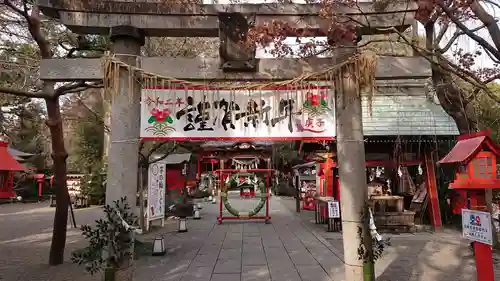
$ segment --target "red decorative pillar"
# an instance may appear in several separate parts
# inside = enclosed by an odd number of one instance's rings
[[[441,227],[442,223],[439,203],[435,171],[435,166],[432,154],[431,152],[426,152],[424,158],[425,169],[426,175],[426,181],[427,193],[429,197],[429,208],[432,225],[437,228]]]
[[[326,177],[325,175],[326,181],[326,196],[329,197],[333,197],[334,180],[333,175],[333,168],[332,170],[333,164],[333,160],[330,156],[329,158],[328,156],[325,169]]]
[[[197,180],[200,180],[201,176],[201,167],[202,157],[199,153],[197,156]]]

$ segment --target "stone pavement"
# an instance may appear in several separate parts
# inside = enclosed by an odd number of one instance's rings
[[[327,233],[324,227],[310,222],[314,217],[313,212],[301,212],[298,217],[293,211],[295,206],[293,200],[272,197],[271,206],[272,223],[267,225],[261,221],[227,222],[219,226],[216,222],[218,205],[204,203],[201,212],[203,220],[188,220],[188,233],[176,233],[176,221],[169,220],[164,228],[142,238],[151,241],[155,236],[162,235],[166,238],[168,253],[162,257],[142,256],[136,263],[136,281],[219,281],[261,281],[293,281],[298,280],[325,281],[344,281],[344,272],[342,258],[343,247],[340,233]],[[0,222],[2,226],[0,233],[0,281],[95,281],[102,280],[99,275],[90,276],[84,273],[84,269],[69,262],[70,252],[84,246],[80,232],[69,228],[65,264],[54,267],[47,267],[54,208],[47,208],[48,203],[0,205]],[[426,233],[391,235],[393,244],[376,264],[377,281],[476,281],[474,261],[467,243],[457,232],[445,231],[437,234]],[[91,223],[102,215],[101,208],[76,210],[77,223]],[[234,207],[249,205],[249,201],[232,201]],[[500,281],[500,266],[495,263],[496,279]]]
[[[49,208],[49,201],[39,203],[21,203],[0,205],[0,281],[64,281],[77,280],[80,276],[82,281],[87,280],[87,276],[82,276],[83,270],[67,261],[64,265],[53,267],[47,266],[52,233],[52,228],[55,208]],[[78,224],[84,224],[91,223],[102,216],[102,209],[98,207],[75,210],[75,216]],[[69,226],[67,236],[67,245],[65,254],[66,260],[69,260],[71,251],[82,246],[82,237],[78,229],[74,229]]]
[[[300,220],[296,217],[281,204],[278,199],[273,199],[271,203],[272,224],[266,224],[262,221],[226,221],[221,225],[216,224],[218,205],[204,204],[202,211],[203,219],[198,221],[188,220],[188,233],[171,233],[167,238],[168,254],[164,257],[148,257],[147,261],[141,260],[142,267],[138,264],[136,280],[173,281],[298,281],[321,281],[342,280],[343,268],[341,260],[332,253],[326,245],[301,224]],[[238,204],[237,200],[232,200],[233,206],[246,205],[248,201],[243,201]]]
[[[376,269],[377,281],[427,281],[431,280],[440,281],[471,281],[476,280],[475,261],[472,253],[469,249],[469,242],[461,237],[461,233],[456,230],[446,229],[438,233],[430,233],[426,232],[411,234],[381,234],[391,238],[392,245],[384,251],[382,258],[376,262]],[[295,217],[301,218],[304,226],[308,228],[311,232],[324,238],[329,249],[339,257],[343,257],[342,233],[326,232],[326,225],[314,225],[314,212],[308,211],[303,211]],[[500,253],[494,252],[494,259],[495,279],[500,281]],[[280,203],[288,208],[291,212],[295,212],[295,201],[291,198],[281,198]],[[343,280],[335,278],[334,281]]]

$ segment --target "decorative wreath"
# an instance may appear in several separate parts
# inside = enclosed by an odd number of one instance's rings
[[[233,206],[229,203],[228,196],[228,190],[231,186],[236,184],[236,179],[239,178],[237,173],[235,176],[231,177],[228,181],[223,187],[221,191],[221,199],[225,207],[229,213],[235,216],[240,217],[250,217],[254,216],[259,213],[261,209],[265,206],[267,194],[266,193],[266,188],[264,182],[260,180],[257,184],[257,188],[261,191],[259,203],[257,205],[254,209],[248,212],[243,212],[239,211],[232,207]]]

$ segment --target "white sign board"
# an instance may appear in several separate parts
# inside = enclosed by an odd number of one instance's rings
[[[147,215],[148,221],[159,219],[163,219],[165,215],[165,192],[166,194],[165,185],[166,165],[161,163],[154,163],[149,166],[148,188],[147,209]]]
[[[328,201],[328,217],[331,218],[340,218],[340,208],[339,201]]]
[[[484,212],[466,209],[462,209],[462,225],[463,237],[470,240],[490,245],[492,245],[492,240],[491,217],[488,212]]]
[[[246,90],[204,89],[143,89],[141,107],[141,138],[145,139],[186,140],[219,140],[229,139],[280,140],[310,138],[320,140],[330,140],[336,136],[333,95],[326,87],[312,87],[308,89],[298,90],[258,90],[252,91]]]

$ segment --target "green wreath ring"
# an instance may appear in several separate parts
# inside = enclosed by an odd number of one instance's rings
[[[225,207],[229,213],[235,216],[240,217],[251,217],[257,215],[264,206],[266,202],[266,196],[267,198],[266,189],[264,183],[261,181],[259,182],[258,187],[261,192],[260,199],[258,204],[254,209],[249,212],[242,212],[237,210],[233,208],[229,202],[228,198],[228,194],[227,192],[229,188],[233,183],[232,179],[226,184],[224,185],[222,190],[221,191],[221,199]]]

